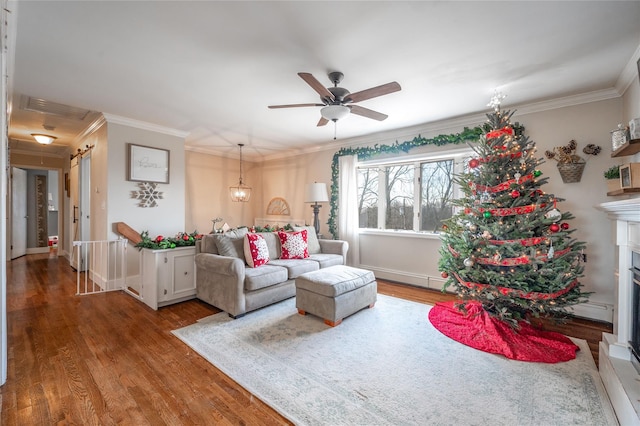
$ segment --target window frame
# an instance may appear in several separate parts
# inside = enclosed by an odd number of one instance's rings
[[[378,234],[387,235],[391,234],[408,237],[439,238],[440,232],[420,230],[420,215],[422,201],[421,174],[422,163],[453,160],[453,175],[462,173],[468,161],[475,154],[471,147],[453,150],[400,156],[387,157],[383,159],[373,159],[358,162],[357,169],[366,168],[379,168],[378,185],[378,228],[368,228],[358,227],[358,232],[362,234]],[[382,169],[392,166],[399,166],[413,164],[414,196],[413,230],[395,229],[386,229],[386,201],[384,196],[379,195],[385,191]],[[458,185],[453,181],[452,200],[461,197],[461,191]]]

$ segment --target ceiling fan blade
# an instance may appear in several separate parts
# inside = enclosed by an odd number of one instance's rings
[[[348,95],[345,100],[346,102],[350,101],[354,103],[395,92],[402,90],[400,86],[397,82],[392,82],[382,85],[378,86],[358,92],[352,93]]]
[[[323,117],[321,117],[317,125],[317,127],[323,126],[327,124],[330,121]]]
[[[350,110],[351,108],[351,113],[376,120],[381,121],[385,120],[389,116],[357,105],[349,105]]]
[[[317,80],[312,74],[308,73],[299,72],[298,75],[319,94],[324,100],[326,98],[333,102],[335,99],[332,93]]]
[[[271,105],[267,107],[271,109],[284,108],[305,107],[320,106],[326,106],[323,104],[311,103],[307,103],[305,104],[297,104],[277,105]]]

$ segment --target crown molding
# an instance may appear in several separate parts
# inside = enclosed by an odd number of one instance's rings
[[[315,153],[332,149],[337,151],[341,148],[377,144],[390,144],[399,141],[411,140],[420,135],[427,137],[431,135],[435,136],[443,132],[448,132],[452,133],[460,131],[465,127],[473,127],[484,124],[488,110],[483,112],[478,112],[437,121],[360,136],[320,145],[293,150],[283,153],[279,153],[264,157],[263,161],[268,161]],[[615,88],[602,90],[520,105],[506,105],[503,110],[517,111],[517,115],[529,114],[617,98],[622,97]]]
[[[614,88],[605,89],[579,94],[543,101],[512,106],[511,109],[517,109],[519,114],[528,114],[546,111],[589,103],[602,101],[621,97],[621,94]]]
[[[81,143],[84,139],[88,137],[96,131],[107,122],[103,115],[100,115],[91,123],[79,134],[74,139],[73,143],[76,144]]]
[[[104,118],[107,123],[118,124],[136,128],[143,130],[146,130],[178,137],[185,139],[189,134],[189,132],[170,128],[154,124],[111,114],[103,113]]]
[[[617,81],[615,87],[619,94],[623,95],[635,79],[639,78],[640,71],[638,68],[637,63],[640,58],[640,44],[624,68]]]

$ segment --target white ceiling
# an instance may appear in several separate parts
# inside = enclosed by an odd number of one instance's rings
[[[255,160],[333,143],[334,126],[315,127],[320,117],[319,108],[267,109],[268,104],[319,103],[319,96],[296,73],[310,72],[322,83],[331,86],[326,72],[337,70],[346,75],[341,85],[353,92],[397,80],[402,91],[360,102],[361,106],[390,115],[382,122],[352,115],[337,123],[338,140],[342,140],[488,110],[486,104],[496,88],[509,96],[503,105],[518,105],[598,91],[624,90],[640,47],[640,1],[448,2],[412,1],[373,2],[169,1],[21,1],[8,4],[17,25],[14,68],[11,79],[13,106],[10,133],[14,145],[32,145],[30,133],[43,132],[59,137],[51,148],[70,146],[96,115],[78,121],[21,109],[27,97],[145,122],[187,133],[186,144],[189,149],[235,156],[238,143],[244,143],[246,159]],[[43,125],[56,127],[51,131],[43,130]]]

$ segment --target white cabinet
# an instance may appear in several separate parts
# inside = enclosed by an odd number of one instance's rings
[[[141,253],[140,263],[141,283],[141,300],[155,310],[163,306],[195,298],[196,291],[195,276],[195,247],[179,247],[181,248],[159,250],[143,249]]]

